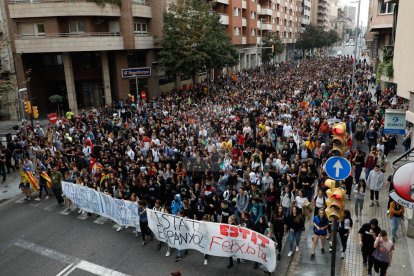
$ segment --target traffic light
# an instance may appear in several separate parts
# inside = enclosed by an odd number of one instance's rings
[[[342,156],[346,150],[346,134],[347,136],[346,129],[346,124],[342,122],[341,123],[337,123],[333,126],[332,130],[333,138],[332,140],[333,144],[332,150],[332,154],[338,156]]]
[[[38,106],[32,106],[32,108],[33,118],[37,119],[39,116],[38,110]]]
[[[31,114],[32,112],[31,104],[30,101],[25,101],[24,104],[25,112]]]
[[[341,188],[336,188],[335,180],[329,179],[325,181],[325,186],[329,187],[331,189],[328,189],[326,193],[328,198],[326,201],[327,208],[326,206],[325,212],[327,216],[330,220],[335,218],[339,220],[342,220],[345,203],[345,190]]]

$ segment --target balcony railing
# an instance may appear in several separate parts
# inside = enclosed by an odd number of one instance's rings
[[[9,4],[28,4],[47,3],[53,3],[76,2],[97,2],[93,0],[9,0]],[[132,0],[132,4],[150,6],[151,2],[151,0]]]
[[[123,35],[119,32],[73,32],[69,33],[53,33],[37,34],[18,34],[16,35],[16,39],[33,39],[40,38],[38,39],[49,38],[62,38],[69,37],[67,38],[74,37],[106,37],[121,36]]]

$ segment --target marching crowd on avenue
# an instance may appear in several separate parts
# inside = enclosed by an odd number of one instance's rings
[[[0,170],[4,182],[9,171],[22,170],[22,180],[20,187],[28,200],[43,200],[53,193],[59,205],[75,208],[69,199],[62,197],[62,180],[89,187],[118,199],[130,200],[139,204],[142,246],[148,242],[151,235],[145,211],[149,208],[187,218],[239,225],[256,231],[274,240],[277,245],[277,259],[288,258],[300,250],[299,244],[307,219],[314,232],[311,260],[315,259],[315,254],[325,254],[325,243],[331,236],[330,222],[325,213],[326,189],[324,183],[327,178],[323,165],[332,154],[331,126],[336,122],[345,122],[347,127],[347,149],[344,155],[352,164],[353,173],[341,183],[348,199],[354,198],[354,204],[339,223],[339,233],[344,259],[349,235],[355,221],[360,220],[365,198],[370,201],[370,208],[376,208],[381,204],[389,204],[391,224],[390,234],[382,228],[374,217],[358,230],[363,262],[367,267],[369,276],[374,270],[384,276],[388,266],[392,264],[392,254],[397,237],[397,231],[404,213],[404,208],[395,202],[379,202],[379,190],[392,185],[392,178],[384,179],[388,154],[396,148],[396,138],[383,133],[384,109],[401,105],[394,90],[376,88],[375,100],[368,89],[376,84],[372,66],[364,60],[356,61],[356,82],[352,83],[353,57],[337,57],[312,58],[298,62],[264,66],[264,70],[255,69],[243,70],[231,76],[221,76],[207,87],[206,82],[192,86],[185,90],[174,90],[157,98],[133,102],[130,98],[116,101],[111,105],[74,114],[70,111],[54,125],[41,126],[38,122],[33,128],[22,126],[16,138],[1,147]],[[285,234],[289,253],[283,257],[281,251]],[[175,261],[180,261],[188,252],[176,250]],[[32,193],[31,176],[38,184],[39,193]],[[411,129],[407,128],[404,143],[410,145]],[[234,265],[233,258],[229,258],[228,269]],[[166,253],[168,257],[172,251],[168,246]],[[203,264],[208,265],[208,260],[206,255]]]

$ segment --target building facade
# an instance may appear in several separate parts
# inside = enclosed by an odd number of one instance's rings
[[[322,28],[326,31],[330,30],[329,29],[329,13],[330,5],[328,0],[314,0],[312,1],[311,12],[311,24],[320,28]]]
[[[277,57],[277,61],[282,61],[293,58],[293,54],[294,44],[298,38],[300,31],[302,12],[302,0],[214,0],[215,5],[213,6],[215,11],[220,14],[222,24],[226,26],[227,31],[232,40],[233,44],[239,49],[239,64],[236,69],[240,70],[257,66],[261,64],[261,37],[270,32],[277,34],[285,45],[285,51]]]
[[[368,22],[366,40],[371,60],[376,69],[383,60],[384,50],[388,49],[393,47],[394,40],[393,39],[393,27],[394,13],[395,3],[389,2],[386,0],[372,0],[370,2]]]
[[[412,45],[414,45],[414,37],[412,34],[412,30],[414,30],[414,21],[411,13],[414,9],[414,1],[397,1],[398,5],[394,10],[396,14],[395,31],[394,53],[393,62],[394,73],[393,80],[397,85],[397,95],[409,100],[409,108],[406,114],[406,120],[414,124],[414,84],[412,81],[414,66],[414,57],[412,54]]]
[[[169,1],[122,0],[122,6],[112,5],[98,6],[94,1],[42,1],[18,0],[20,1],[7,1],[6,8],[9,19],[9,27],[19,88],[27,88],[31,99],[36,98],[39,103],[39,111],[42,116],[56,110],[47,98],[53,95],[60,95],[64,97],[64,107],[75,112],[79,110],[111,103],[113,99],[124,98],[128,95],[144,91],[157,96],[160,92],[160,77],[157,72],[156,57],[162,32],[162,15]],[[135,80],[121,77],[121,69],[149,66],[152,70],[151,76]]]
[[[311,24],[311,15],[312,1],[310,0],[303,0],[302,3],[302,9],[301,28],[302,28],[301,31],[303,32],[305,28]]]

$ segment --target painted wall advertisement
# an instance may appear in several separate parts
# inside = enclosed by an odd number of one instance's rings
[[[414,162],[410,162],[405,164],[404,164],[396,170],[393,177],[394,189],[389,195],[393,199],[398,203],[404,207],[414,209]]]
[[[391,109],[387,109],[385,112],[384,127],[384,132],[385,134],[396,135],[404,135],[405,133],[406,122],[405,115],[405,111]]]

